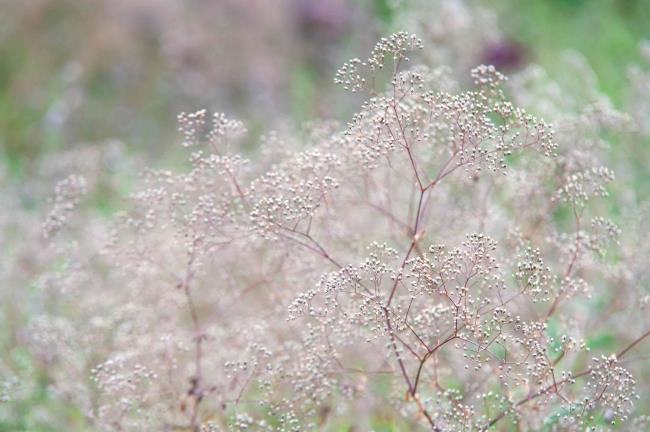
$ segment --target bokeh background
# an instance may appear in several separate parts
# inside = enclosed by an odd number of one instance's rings
[[[401,29],[418,33],[429,47],[426,62],[450,65],[462,77],[478,63],[492,63],[508,74],[516,74],[536,64],[559,86],[557,91],[571,93],[577,104],[605,97],[614,108],[641,111],[650,109],[638,95],[650,66],[650,47],[644,59],[643,41],[650,38],[650,0],[541,0],[537,1],[315,0],[0,0],[0,189],[2,229],[0,249],[3,288],[0,339],[2,362],[16,369],[35,367],[10,328],[25,321],[41,299],[14,295],[13,291],[27,291],[39,267],[21,247],[21,224],[37,220],[55,181],[71,171],[94,172],[98,180],[90,202],[100,214],[109,215],[121,205],[135,174],[142,165],[169,166],[182,163],[176,121],[177,113],[204,108],[244,120],[249,130],[249,149],[254,152],[256,139],[267,129],[293,127],[314,118],[331,117],[343,120],[358,107],[358,101],[333,87],[333,77],[339,65],[349,57],[364,56],[380,36]],[[0,408],[0,431],[29,430],[53,431],[73,422],[74,413],[54,404],[47,391],[47,374],[36,374],[36,383],[10,408]],[[650,199],[650,126],[630,140],[610,139],[609,157],[633,200]],[[615,349],[616,342],[606,338],[598,341],[603,349]],[[19,223],[9,213],[28,215]],[[59,412],[61,423],[52,422],[52,412]]]
[[[175,119],[179,112],[203,108],[225,112],[246,121],[252,132],[273,126],[277,121],[303,121],[316,117],[342,116],[355,107],[354,101],[333,89],[332,79],[338,65],[348,57],[365,54],[381,34],[410,25],[408,15],[424,9],[439,9],[435,32],[447,31],[457,37],[456,47],[443,35],[439,42],[454,51],[450,57],[465,57],[466,68],[482,62],[492,62],[508,73],[538,62],[554,79],[565,74],[562,54],[570,50],[579,53],[593,70],[600,89],[620,108],[626,101],[627,66],[640,62],[639,42],[650,35],[650,3],[646,0],[563,0],[517,1],[513,0],[429,2],[389,0],[190,0],[111,0],[33,0],[29,1],[3,0],[0,4],[0,148],[3,165],[14,179],[31,174],[35,157],[73,147],[115,139],[124,143],[130,151],[158,159],[177,141]],[[464,23],[463,9],[477,10],[490,18],[478,22]],[[466,38],[482,38],[469,47]]]

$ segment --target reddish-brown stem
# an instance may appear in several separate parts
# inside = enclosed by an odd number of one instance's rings
[[[564,273],[563,272],[563,277],[566,278],[570,276],[579,255],[580,247],[580,220],[581,214],[578,214],[574,204],[572,207],[574,218],[575,218],[576,228],[575,249],[571,259]],[[561,298],[561,294],[558,294],[551,305],[545,316],[546,322],[551,317],[557,308],[559,304]]]
[[[418,385],[420,381],[421,374],[424,365],[429,358],[434,354],[444,345],[449,342],[453,340],[457,337],[456,332],[429,350],[423,357],[420,361],[414,382],[412,392],[414,395],[417,390]]]
[[[530,394],[515,404],[514,407],[518,407],[524,405],[533,400],[545,394],[548,394],[551,390],[556,389],[561,385],[567,382],[587,375],[592,372],[592,368],[587,368],[587,369],[557,382],[554,382],[548,386],[536,392]],[[650,335],[650,329],[640,336],[618,353],[617,359],[621,359],[624,355]],[[498,415],[488,422],[488,424],[481,430],[485,431],[493,426],[508,414],[509,410],[504,410]]]
[[[198,239],[193,243],[192,248],[188,261],[184,278],[180,285],[185,295],[187,304],[190,314],[194,333],[195,353],[194,363],[195,369],[194,375],[190,379],[190,387],[187,394],[192,398],[192,411],[190,419],[190,427],[192,431],[198,432],[200,428],[199,413],[199,406],[203,399],[202,376],[202,345],[204,338],[200,326],[197,310],[193,298],[190,285],[194,275],[193,269],[193,265],[196,258],[196,249],[202,239]]]
[[[649,336],[650,336],[650,329],[636,339],[621,351],[617,354],[617,358],[619,359],[626,355],[629,351],[642,341]]]
[[[389,314],[388,307],[383,308],[387,325],[387,328],[391,342],[392,347],[398,361],[398,364],[402,373],[403,377],[407,384],[408,388],[411,393],[413,388],[410,379],[408,375],[403,361],[399,353],[397,345]]]

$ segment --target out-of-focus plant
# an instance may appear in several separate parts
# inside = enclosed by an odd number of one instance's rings
[[[496,52],[499,48],[505,49],[508,45],[500,28],[496,13],[475,1],[452,0],[448,1],[405,0],[396,2],[394,26],[416,30],[427,44],[427,49],[422,53],[428,64],[450,67],[461,81],[465,79],[462,75],[484,59],[492,61],[487,62],[501,69],[510,65],[490,57],[489,53]]]
[[[645,420],[636,408],[639,395],[647,395],[647,380],[634,379],[641,358],[637,353],[650,333],[644,313],[647,296],[638,287],[647,271],[639,263],[648,254],[611,220],[606,199],[615,175],[599,161],[607,134],[627,127],[630,118],[601,103],[590,105],[577,115],[558,118],[555,128],[511,102],[503,87],[506,77],[489,65],[471,70],[472,88],[465,90],[448,68],[407,67],[410,56],[422,56],[422,41],[401,31],[379,41],[368,59],[351,59],[336,73],[335,82],[366,99],[348,123],[313,122],[300,135],[272,133],[263,136],[259,153],[244,159],[239,148],[245,125],[220,114],[209,116],[205,110],[178,116],[189,158],[183,172],[147,169],[124,211],[107,221],[95,218],[82,201],[98,182],[73,174],[58,183],[39,238],[34,228],[26,229],[30,253],[37,257],[40,275],[33,288],[44,302],[23,328],[12,333],[40,371],[49,397],[74,412],[77,423],[96,430],[310,430],[354,426],[370,431],[381,416],[410,429],[446,431],[508,430],[513,422],[523,429],[597,430],[612,426],[638,430]],[[17,407],[25,370],[15,358],[4,362],[0,404]],[[527,98],[521,80],[510,87],[514,100]]]
[[[273,3],[257,0],[239,1],[235,0],[178,2],[173,0],[111,1],[38,0],[28,2],[9,0],[0,3],[0,154],[13,176],[31,176],[37,168],[31,163],[39,156],[110,138],[123,139],[132,151],[145,152],[150,156],[169,153],[175,114],[190,107],[203,106],[239,113],[254,125],[283,121],[288,113],[335,115],[327,108],[341,107],[340,103],[324,103],[332,88],[331,75],[343,53],[336,49],[346,43],[352,47],[371,45],[375,36],[350,38],[352,26],[371,28],[369,16],[358,6],[342,0],[307,1],[283,0]]]

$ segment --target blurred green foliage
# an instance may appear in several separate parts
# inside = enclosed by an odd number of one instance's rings
[[[562,60],[562,51],[572,50],[583,56],[597,77],[599,90],[609,97],[616,108],[623,108],[630,97],[629,91],[628,66],[643,63],[640,54],[640,41],[650,39],[650,0],[551,0],[537,1],[495,0],[481,2],[486,6],[496,10],[506,33],[511,39],[522,44],[528,52],[528,60],[540,64],[547,72],[551,78],[566,82],[568,79],[580,81],[583,77],[566,77],[565,64]],[[650,155],[650,140],[638,138],[626,146],[620,146],[618,137],[607,137],[611,146],[609,154],[610,162],[615,168],[620,162],[631,172],[625,173],[632,181],[624,186],[632,188],[640,201],[650,199],[650,171],[646,165]]]
[[[509,36],[524,45],[531,53],[532,60],[542,65],[553,78],[563,75],[562,62],[558,62],[560,51],[570,49],[582,54],[593,68],[598,78],[602,90],[620,107],[625,97],[626,83],[626,66],[639,61],[639,40],[650,38],[650,0],[553,0],[537,1],[495,0],[484,4],[496,9]]]
[[[0,156],[11,174],[18,176],[35,156],[78,143],[116,137],[128,141],[130,148],[157,154],[162,141],[172,141],[177,94],[165,70],[161,41],[147,28],[138,29],[138,45],[125,49],[119,45],[124,41],[90,31],[102,16],[92,11],[93,3],[84,4],[68,1],[42,2],[44,6],[30,9],[0,34]],[[625,98],[626,65],[639,61],[638,42],[650,36],[650,0],[555,0],[535,1],[495,0],[479,2],[497,10],[506,33],[525,47],[530,60],[540,63],[553,77],[564,74],[559,56],[561,49],[573,49],[583,54],[598,76],[601,88],[620,107]],[[303,64],[294,64],[287,95],[288,114],[296,121],[304,121],[320,114],[316,100],[322,96],[321,85],[330,81],[313,55]],[[83,111],[77,112],[65,127],[57,127],[54,120],[57,105],[68,97],[70,86],[65,75],[66,65],[80,61],[85,68],[82,85]],[[360,7],[375,15],[379,32],[395,18],[395,11],[390,0],[360,1]],[[131,60],[145,65],[146,76],[130,76],[119,68]],[[343,47],[357,35],[349,34],[337,43]],[[137,124],[131,121],[137,115]]]

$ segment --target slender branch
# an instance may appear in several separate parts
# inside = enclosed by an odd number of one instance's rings
[[[180,285],[185,295],[187,305],[190,313],[194,334],[195,353],[194,358],[194,364],[195,370],[194,374],[190,379],[190,387],[187,393],[193,400],[190,422],[190,427],[193,432],[199,432],[200,428],[199,413],[199,407],[203,399],[204,394],[202,386],[202,356],[203,358],[202,344],[205,337],[201,330],[197,309],[191,291],[191,282],[194,276],[193,266],[196,258],[196,249],[201,241],[201,239],[197,239],[193,243],[188,261],[184,278]]]
[[[580,377],[588,375],[592,372],[592,368],[588,368],[576,374],[554,383],[536,392],[530,394],[525,398],[522,399],[513,406],[518,407],[524,405],[533,400],[545,394],[547,394],[552,390],[565,383]],[[619,352],[617,359],[621,359],[633,348],[650,335],[650,330],[648,330]],[[498,422],[507,415],[510,410],[505,410],[489,421],[482,429],[483,431],[487,430]]]

